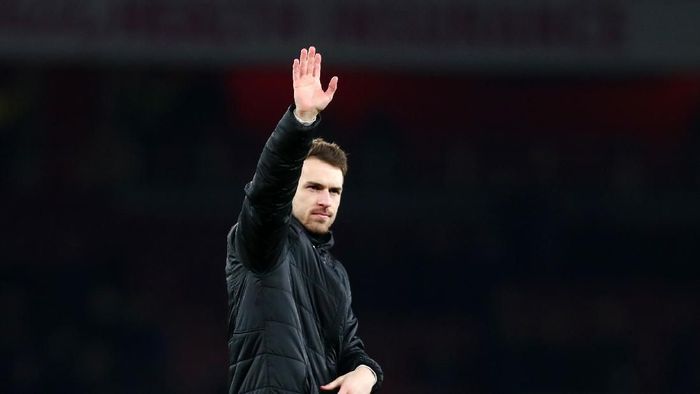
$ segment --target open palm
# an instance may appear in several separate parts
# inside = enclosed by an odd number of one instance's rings
[[[308,50],[305,48],[301,50],[300,57],[294,60],[292,69],[293,79],[294,98],[297,111],[301,117],[309,119],[314,117],[330,103],[337,88],[338,77],[334,76],[329,83],[328,88],[324,91],[321,85],[320,79],[322,58],[320,53],[316,53],[315,47],[311,46]]]

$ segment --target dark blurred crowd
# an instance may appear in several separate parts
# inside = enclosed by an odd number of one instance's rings
[[[368,350],[385,368],[387,393],[462,393],[466,392],[535,393],[687,393],[700,391],[700,281],[698,236],[700,231],[700,82],[672,97],[656,97],[649,105],[659,113],[628,113],[637,108],[614,101],[657,93],[658,78],[591,76],[584,84],[576,78],[441,76],[432,90],[429,75],[403,75],[398,84],[418,83],[395,94],[380,93],[358,72],[341,81],[338,98],[323,116],[323,135],[342,144],[350,154],[350,168],[336,230],[335,252],[352,276],[354,306]],[[135,69],[63,65],[59,67],[13,66],[0,68],[0,197],[3,234],[0,285],[0,393],[223,393],[226,386],[226,296],[224,286],[225,241],[263,142],[290,100],[284,73],[274,74],[269,84],[256,85],[268,75],[254,70]],[[581,98],[580,91],[591,85],[614,96]]]

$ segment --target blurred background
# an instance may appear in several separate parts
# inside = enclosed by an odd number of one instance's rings
[[[136,0],[51,1],[3,0],[0,4],[0,311],[0,393],[224,393],[226,389],[226,342],[225,241],[266,138],[292,100],[290,68],[301,47],[315,44],[324,55],[323,83],[340,75],[339,91],[323,117],[321,135],[344,146],[350,156],[350,170],[335,234],[334,252],[350,271],[361,334],[369,352],[385,369],[384,393],[700,393],[700,158],[700,4],[696,1],[552,0],[520,1],[312,1]]]

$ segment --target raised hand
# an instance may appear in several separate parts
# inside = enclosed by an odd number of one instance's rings
[[[310,45],[308,52],[306,48],[301,49],[300,56],[298,59],[294,59],[292,69],[294,95],[294,99],[296,107],[296,115],[301,119],[305,121],[310,121],[330,103],[337,89],[338,77],[334,76],[330,81],[326,90],[324,91],[321,85],[320,79],[322,58],[320,53],[316,53],[316,48]]]

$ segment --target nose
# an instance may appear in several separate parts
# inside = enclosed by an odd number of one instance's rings
[[[331,206],[331,199],[330,192],[327,190],[323,190],[318,193],[317,204],[322,206],[325,207]]]

